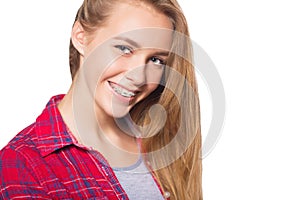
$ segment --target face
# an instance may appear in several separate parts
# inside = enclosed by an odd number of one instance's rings
[[[132,107],[145,98],[158,87],[164,71],[164,67],[172,41],[172,24],[168,17],[155,11],[155,10],[145,5],[130,5],[125,3],[121,3],[115,6],[114,10],[105,25],[101,27],[92,35],[92,39],[85,45],[84,51],[84,55],[91,55],[91,57],[97,58],[96,65],[86,70],[87,81],[89,86],[93,90],[96,104],[96,110],[97,114],[116,118],[120,118],[126,115]]]

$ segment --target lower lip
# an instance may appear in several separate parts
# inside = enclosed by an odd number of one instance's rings
[[[127,104],[127,105],[134,99],[134,95],[133,97],[125,97],[117,93],[112,87],[108,81],[107,84],[109,89],[119,101],[120,101]]]

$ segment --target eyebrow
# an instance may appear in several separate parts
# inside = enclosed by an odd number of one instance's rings
[[[117,36],[118,37],[114,37],[113,39],[120,40],[122,40],[128,43],[137,48],[141,48],[141,45],[129,38],[125,37]]]
[[[114,37],[113,39],[120,40],[122,40],[128,43],[136,48],[142,48],[140,44],[139,44],[135,41],[129,38],[125,37],[117,36],[118,37]],[[167,56],[169,56],[169,51],[161,50],[163,51],[159,51],[155,52],[156,55]]]

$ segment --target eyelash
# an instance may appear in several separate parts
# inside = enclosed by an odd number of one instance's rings
[[[133,53],[133,49],[132,48],[125,45],[115,45],[114,47],[120,50],[124,55],[128,55],[132,53]],[[124,52],[127,51],[129,52]]]
[[[165,66],[166,64],[167,63],[163,60],[157,57],[151,57],[150,60],[154,63],[156,62],[152,60],[155,59],[159,61],[161,63],[155,65],[160,65]]]
[[[126,56],[127,55],[129,55],[133,53],[134,51],[131,47],[124,45],[115,45],[114,47],[121,51],[122,54]],[[164,60],[158,57],[153,56],[153,58],[152,56],[149,60],[155,64],[155,65],[159,65],[163,66],[167,63]],[[157,59],[159,62],[160,63],[155,63],[156,61]]]

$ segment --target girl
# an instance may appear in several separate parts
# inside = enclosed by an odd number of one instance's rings
[[[195,76],[192,64],[191,45],[186,20],[176,0],[85,0],[78,11],[72,31],[70,46],[70,66],[73,82],[67,94],[52,97],[44,110],[34,123],[18,134],[0,153],[1,162],[0,167],[0,193],[4,199],[19,198],[70,199],[194,199],[202,199],[201,172],[201,156],[200,115]]]

